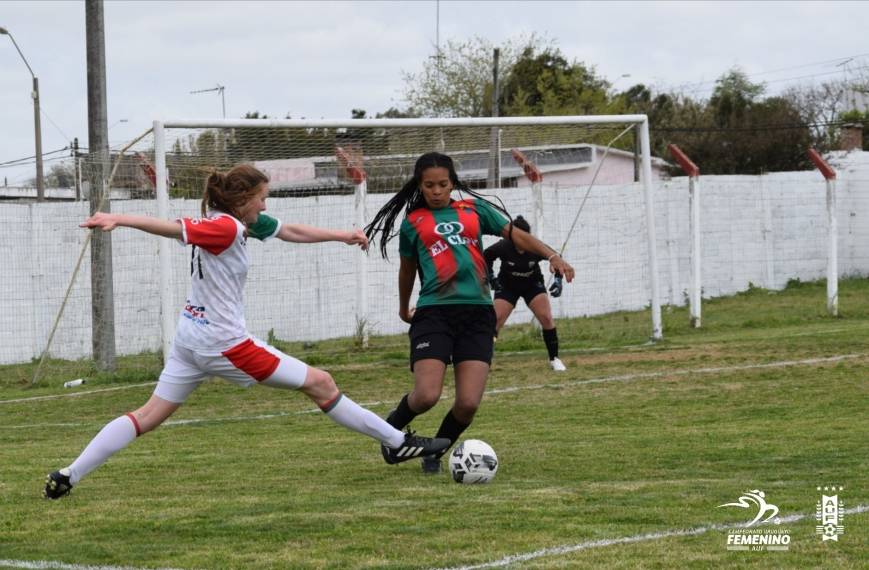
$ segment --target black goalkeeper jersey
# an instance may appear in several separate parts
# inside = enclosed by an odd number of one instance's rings
[[[543,282],[543,276],[538,263],[546,258],[529,252],[520,253],[511,240],[503,239],[485,249],[484,256],[489,272],[492,273],[494,261],[499,258],[501,262],[498,277],[503,286],[513,289],[519,289],[531,284]]]

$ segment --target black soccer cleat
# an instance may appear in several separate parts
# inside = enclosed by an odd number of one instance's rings
[[[405,435],[404,442],[400,447],[393,449],[382,444],[381,449],[384,459],[389,464],[396,464],[421,456],[436,454],[446,449],[451,445],[451,440],[444,438],[432,438],[416,436],[414,432],[408,431]]]
[[[440,473],[442,469],[442,463],[440,457],[436,455],[427,455],[422,458],[421,466],[423,473],[432,475]]]
[[[46,482],[43,494],[46,499],[56,500],[69,494],[72,488],[70,480],[70,473],[69,469],[65,468],[48,474],[46,478]]]

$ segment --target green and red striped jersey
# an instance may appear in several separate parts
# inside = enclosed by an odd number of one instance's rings
[[[499,235],[509,221],[487,202],[479,199],[452,201],[447,207],[435,210],[423,207],[410,212],[401,224],[399,243],[400,256],[416,258],[420,272],[421,288],[416,307],[436,305],[467,304],[492,305],[487,276],[487,268],[483,253],[482,234]]]

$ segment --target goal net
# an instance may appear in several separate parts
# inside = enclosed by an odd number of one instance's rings
[[[651,188],[662,167],[649,156],[645,116],[481,119],[415,119],[319,121],[280,120],[238,120],[156,123],[153,131],[104,165],[90,165],[95,171],[116,170],[109,184],[112,211],[168,217],[198,216],[206,177],[215,169],[224,170],[241,163],[252,164],[270,176],[268,213],[288,224],[299,223],[341,230],[363,226],[409,178],[418,155],[437,150],[453,157],[460,180],[506,210],[512,218],[521,215],[530,222],[532,233],[563,254],[576,270],[576,279],[552,305],[563,346],[577,350],[637,344],[662,336],[657,297]],[[289,244],[276,240],[247,243],[252,263],[245,294],[245,315],[250,332],[313,364],[337,362],[369,347],[406,351],[406,325],[398,317],[398,239],[391,241],[387,261],[374,246],[368,255],[341,243]],[[112,283],[115,366],[152,380],[168,345],[189,284],[190,252],[179,244],[133,230],[112,231]],[[62,285],[52,292],[44,313],[59,314],[65,287],[73,283],[45,360],[63,367],[40,375],[58,382],[95,372],[92,306],[96,284],[91,282],[91,256],[85,255],[74,281],[75,261],[88,233],[76,226],[88,213],[88,203],[65,204],[61,239],[68,244],[56,270]],[[501,338],[543,351],[528,308],[520,300]],[[30,343],[3,355],[4,361],[40,359],[53,323],[43,315]],[[484,247],[498,240],[488,235]]]

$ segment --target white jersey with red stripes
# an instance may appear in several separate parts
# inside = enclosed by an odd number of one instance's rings
[[[245,325],[243,294],[249,264],[244,225],[234,217],[222,212],[210,212],[207,218],[182,218],[182,241],[186,244],[193,246],[190,263],[191,285],[185,306],[180,314],[174,342],[178,345],[206,354],[218,354],[237,345],[250,337]]]

